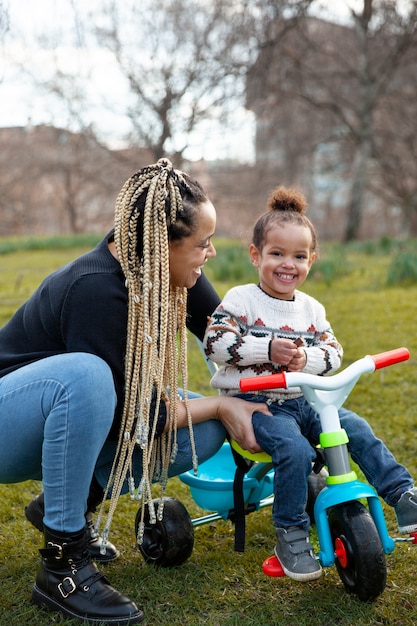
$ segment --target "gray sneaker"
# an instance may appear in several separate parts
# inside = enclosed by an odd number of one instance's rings
[[[275,549],[275,554],[281,565],[286,575],[295,580],[300,581],[310,581],[321,577],[322,569],[314,555],[313,548],[309,540],[308,531],[295,526],[292,526],[287,529],[281,528],[276,528],[277,542]]]
[[[417,531],[417,488],[415,487],[402,494],[398,502],[395,506],[395,511],[397,518],[399,532],[406,533],[412,533]]]

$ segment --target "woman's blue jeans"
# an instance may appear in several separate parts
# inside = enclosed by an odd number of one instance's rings
[[[93,473],[102,485],[106,484],[115,447],[114,442],[105,443],[113,421],[116,404],[116,397],[112,373],[108,365],[95,355],[83,353],[69,353],[46,358],[22,367],[0,379],[0,484],[14,483],[32,479],[42,480],[45,494],[45,511],[44,524],[51,529],[63,532],[78,532],[85,524],[86,504]],[[197,452],[201,462],[215,453],[224,441],[225,430],[218,420],[210,420],[194,427]],[[178,433],[178,457],[171,470],[171,476],[192,468],[191,447],[187,427]]]
[[[319,416],[310,406],[304,398],[304,397],[286,401],[281,405],[277,403],[268,404],[272,415],[255,412],[252,419],[256,438],[260,446],[271,456],[275,471],[273,517],[274,524],[278,527],[298,526],[308,528],[309,518],[305,511],[307,499],[307,478],[311,471],[315,455],[313,447],[318,444],[321,430]],[[346,430],[349,440],[348,446],[352,459],[361,469],[369,482],[389,505],[394,506],[403,492],[413,487],[413,479],[405,467],[399,464],[383,442],[375,436],[369,425],[363,418],[341,407],[339,414],[342,428]],[[240,395],[255,402],[266,402],[266,398],[261,396]]]

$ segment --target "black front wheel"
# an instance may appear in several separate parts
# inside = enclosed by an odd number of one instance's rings
[[[151,524],[147,504],[144,512],[144,526],[143,541],[137,545],[146,562],[164,567],[170,567],[179,565],[186,561],[191,555],[194,543],[194,530],[190,516],[182,503],[174,498],[164,497],[164,503],[162,520],[157,520],[155,524]],[[135,532],[137,537],[143,508],[139,508],[135,520]],[[160,499],[154,499],[156,510]]]
[[[358,501],[354,500],[329,508],[328,515],[330,530],[335,550],[337,570],[347,592],[357,595],[361,601],[371,601],[378,597],[385,589],[387,573],[385,556],[379,535],[372,517],[366,507]]]

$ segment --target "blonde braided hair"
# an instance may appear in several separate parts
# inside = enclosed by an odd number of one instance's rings
[[[169,261],[169,243],[190,236],[196,227],[196,217],[199,207],[207,198],[201,186],[182,172],[175,170],[169,160],[165,158],[139,171],[126,181],[117,198],[115,210],[115,243],[119,260],[125,277],[128,294],[128,315],[125,363],[125,398],[118,444],[105,496],[111,491],[110,506],[103,532],[104,546],[107,541],[112,518],[128,472],[131,497],[148,504],[151,523],[163,517],[163,500],[161,495],[157,515],[152,502],[152,482],[157,479],[162,485],[162,495],[167,482],[169,465],[176,455],[177,403],[176,391],[182,378],[192,448],[194,469],[198,467],[187,395],[187,348],[186,321],[187,289],[170,286]],[[139,485],[135,485],[132,469],[132,456],[137,446],[141,447],[143,472]],[[167,402],[168,429],[160,438],[155,437],[161,401]],[[143,540],[143,516],[138,532],[138,541]],[[167,387],[172,391],[172,401],[168,402]],[[98,527],[104,510],[102,506],[97,522]],[[177,343],[177,331],[179,336],[179,357]]]

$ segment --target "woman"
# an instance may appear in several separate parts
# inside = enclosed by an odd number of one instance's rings
[[[110,559],[118,554],[107,541],[111,520],[120,494],[137,489],[143,501],[151,502],[151,483],[157,479],[164,485],[169,476],[179,474],[216,453],[227,431],[246,449],[258,451],[251,424],[253,405],[242,400],[217,396],[206,398],[169,397],[166,389],[178,389],[179,377],[187,389],[186,352],[186,325],[202,339],[207,319],[219,299],[202,272],[203,265],[216,254],[211,240],[215,227],[215,209],[199,185],[164,159],[135,173],[123,186],[116,201],[115,228],[95,249],[50,275],[0,332],[0,482],[8,483],[41,478],[45,492],[27,507],[27,516],[44,530],[45,546],[32,594],[33,602],[89,623],[134,624],[143,621],[143,614],[134,602],[109,585],[92,560],[91,554],[110,553]],[[111,502],[101,541],[96,545],[91,530],[90,513],[103,499],[103,487]]]

